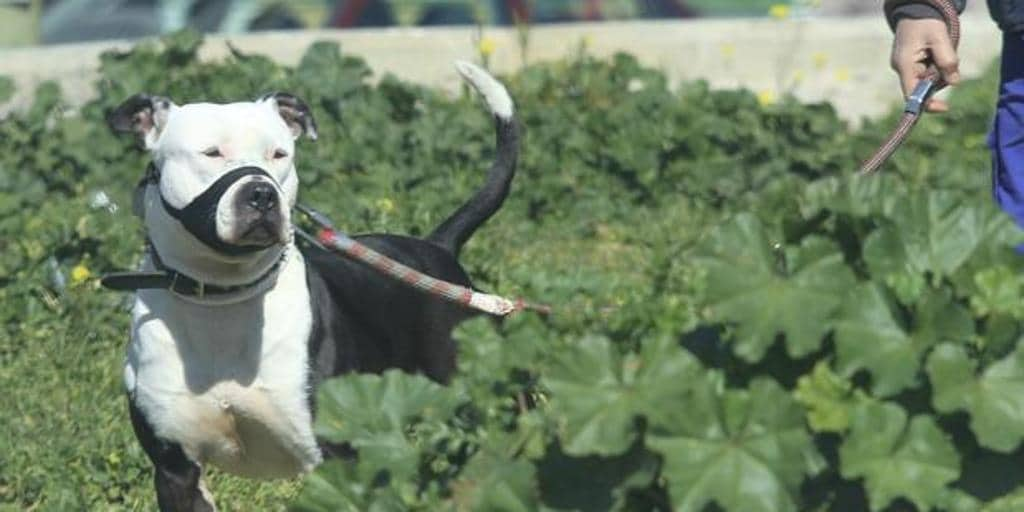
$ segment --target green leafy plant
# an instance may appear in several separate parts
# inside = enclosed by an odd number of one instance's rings
[[[504,79],[515,97],[524,135],[519,175],[508,203],[467,246],[462,259],[478,286],[501,293],[534,297],[557,306],[550,319],[525,314],[500,322],[477,318],[458,327],[459,371],[447,386],[395,371],[335,378],[319,388],[318,434],[352,448],[353,456],[330,460],[300,481],[261,484],[210,471],[211,486],[222,510],[419,510],[1018,510],[1024,495],[1022,328],[1020,232],[987,197],[987,154],[982,143],[991,113],[994,73],[956,89],[950,115],[927,118],[881,176],[867,179],[850,175],[893,117],[848,128],[827,104],[805,105],[788,98],[763,107],[749,91],[717,91],[698,81],[670,89],[664,76],[624,54],[602,61],[580,51],[561,61],[531,65]],[[124,296],[98,290],[95,275],[135,265],[142,246],[141,226],[130,214],[130,190],[145,167],[145,156],[107,131],[102,114],[131,94],[145,90],[183,101],[235,101],[285,89],[307,99],[318,119],[322,137],[297,149],[302,196],[352,232],[426,233],[480,184],[492,147],[490,120],[473,94],[450,95],[373,73],[367,64],[330,43],[315,43],[294,69],[238,52],[218,63],[198,60],[199,36],[183,33],[102,58],[97,98],[77,110],[65,107],[57,83],[38,88],[33,105],[0,121],[0,388],[0,509],[145,509],[153,507],[149,463],[130,434],[119,379],[127,321]]]

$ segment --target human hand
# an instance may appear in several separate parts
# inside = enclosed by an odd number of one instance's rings
[[[910,95],[930,64],[935,64],[942,78],[950,85],[957,85],[960,80],[958,56],[950,37],[944,20],[931,18],[915,19],[906,18],[899,21],[896,28],[891,58],[891,67],[898,74],[905,99]],[[930,112],[947,112],[950,106],[944,101],[933,98],[925,104],[925,109]]]

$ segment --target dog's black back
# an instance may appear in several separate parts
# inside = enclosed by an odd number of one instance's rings
[[[311,384],[314,388],[322,379],[349,372],[380,372],[389,368],[422,373],[438,382],[447,382],[455,368],[455,349],[450,334],[455,325],[473,314],[470,310],[427,294],[382,274],[366,265],[313,246],[301,248],[307,264],[307,280],[314,309],[314,321],[310,341]],[[369,235],[356,238],[362,243],[406,265],[443,280],[466,286],[471,286],[469,278],[451,253],[431,242],[405,237],[386,235]]]
[[[310,341],[310,353],[314,368],[314,385],[325,378],[351,371],[378,372],[391,368],[422,373],[439,382],[447,382],[455,368],[455,347],[450,335],[457,323],[475,314],[464,307],[447,302],[385,276],[364,265],[312,246],[301,249],[307,261],[307,278],[315,310],[314,328]],[[518,150],[518,132],[514,119],[495,116],[496,156],[483,186],[424,240],[392,235],[364,235],[356,239],[401,263],[439,279],[465,286],[472,286],[469,278],[457,260],[461,248],[474,232],[501,207],[509,192],[516,167]]]

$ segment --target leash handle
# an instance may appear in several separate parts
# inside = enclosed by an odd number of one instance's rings
[[[902,144],[908,136],[924,111],[924,106],[932,95],[948,85],[942,77],[940,72],[934,64],[930,64],[923,75],[912,93],[908,97],[904,107],[904,113],[894,130],[875,152],[872,156],[863,163],[859,171],[859,175],[868,175],[877,172],[881,167]],[[954,48],[958,47],[961,35],[961,29],[958,12],[950,0],[920,0],[936,9],[941,15],[946,24],[951,41]]]
[[[920,115],[924,104],[935,90],[934,88],[936,84],[935,80],[931,79],[921,79],[915,88],[908,98],[904,110],[905,113],[909,113],[915,115]]]

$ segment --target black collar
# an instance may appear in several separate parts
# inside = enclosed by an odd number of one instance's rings
[[[281,257],[265,272],[254,280],[243,284],[226,286],[211,284],[200,281],[164,264],[148,240],[147,247],[154,265],[158,270],[153,271],[117,272],[104,275],[101,279],[101,284],[108,289],[120,291],[134,291],[142,289],[167,289],[180,295],[201,298],[231,294],[255,288],[262,284],[273,276],[281,266],[288,251],[283,251]]]

